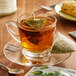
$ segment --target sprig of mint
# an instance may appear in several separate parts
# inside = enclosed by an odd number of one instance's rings
[[[43,73],[45,74],[41,75],[42,76],[54,76],[53,73]]]
[[[43,71],[38,70],[38,71],[31,72],[33,73],[33,75],[46,76],[67,76],[63,74],[59,71],[57,71],[46,73],[43,74]],[[40,68],[41,70],[50,68],[47,66],[42,67]]]
[[[51,73],[50,72],[48,73],[44,73],[43,75],[43,72],[39,70],[37,71],[32,72],[34,76],[35,75],[46,76],[67,76],[61,73],[59,72],[61,71],[55,71]]]

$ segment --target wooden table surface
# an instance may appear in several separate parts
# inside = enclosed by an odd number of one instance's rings
[[[5,57],[3,53],[3,49],[6,43],[10,41],[11,39],[12,41],[12,38],[7,31],[6,26],[7,21],[14,20],[15,22],[17,18],[21,15],[27,12],[27,13],[32,11],[36,11],[40,9],[44,11],[45,12],[49,12],[53,14],[57,17],[57,31],[58,31],[65,35],[76,42],[76,40],[69,36],[68,33],[68,32],[72,31],[76,31],[76,22],[71,21],[67,20],[64,19],[57,15],[54,10],[52,11],[48,11],[44,10],[37,6],[36,6],[35,2],[40,2],[38,3],[48,6],[46,5],[50,5],[61,2],[62,1],[64,0],[18,0],[17,6],[18,8],[17,12],[11,15],[3,17],[0,17],[0,63],[1,63],[11,68],[15,68],[24,69],[25,73],[24,74],[17,75],[11,75],[7,73],[7,71],[1,68],[0,69],[0,76],[25,76],[23,75],[26,74],[31,67],[24,66],[18,65],[10,61]],[[64,62],[60,64],[56,65],[57,66],[65,68],[72,69],[76,70],[76,52],[74,52],[70,58]]]

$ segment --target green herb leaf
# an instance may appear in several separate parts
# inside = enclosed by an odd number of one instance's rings
[[[39,75],[43,73],[42,71],[36,71],[32,72],[34,75]]]
[[[57,76],[53,74],[55,73],[45,73],[42,75],[40,76]]]
[[[61,75],[60,74],[60,71],[54,71],[54,75],[57,76]]]
[[[31,27],[35,27],[39,28],[43,27],[46,23],[46,19],[34,19],[30,20],[24,21],[24,23]]]
[[[62,74],[62,73],[59,72],[61,71],[55,71],[52,73],[45,73],[40,76],[67,76]]]
[[[42,67],[40,68],[41,70],[44,69],[48,69],[50,67],[47,66]]]
[[[42,75],[40,76],[51,76],[51,73],[46,73]]]

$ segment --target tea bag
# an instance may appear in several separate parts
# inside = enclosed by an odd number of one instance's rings
[[[33,19],[31,20],[25,21],[25,23],[31,27],[41,27],[45,25],[46,24],[46,20],[44,19]]]
[[[76,43],[71,40],[65,36],[58,32],[58,36],[52,50],[51,53],[58,54],[67,53],[74,52],[76,49]]]
[[[39,28],[43,27],[46,23],[46,19],[42,18],[36,18],[35,14],[32,12],[33,13],[29,16],[34,16],[24,21],[25,24],[30,27],[34,27],[39,29]]]

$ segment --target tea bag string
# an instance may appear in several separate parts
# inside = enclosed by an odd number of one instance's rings
[[[35,15],[33,11],[30,16],[31,18],[32,14],[35,21]]]

